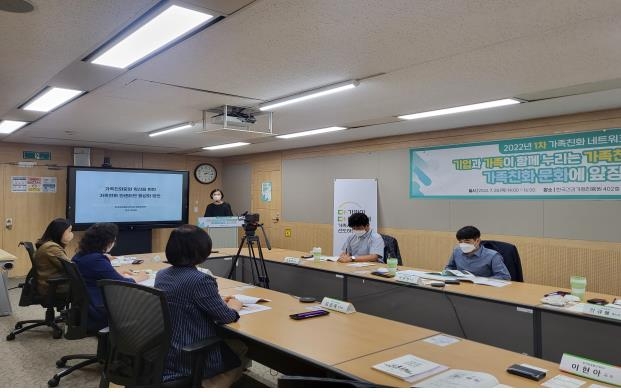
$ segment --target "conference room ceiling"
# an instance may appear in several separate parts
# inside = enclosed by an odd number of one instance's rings
[[[35,121],[12,134],[0,136],[2,142],[76,146],[134,151],[180,153],[219,157],[305,147],[404,134],[543,117],[621,107],[621,4],[620,0],[368,0],[193,0],[177,1],[223,16],[222,20],[128,70],[118,70],[81,61],[159,2],[155,0],[29,0],[35,7],[32,13],[19,14],[0,11],[0,119]],[[202,110],[227,105],[256,108],[260,103],[352,79],[361,81],[355,89],[273,110],[273,133],[284,134],[332,126],[350,127],[345,131],[286,140],[259,134],[225,130],[203,132]],[[48,84],[89,91],[85,95],[42,117],[18,108]],[[525,98],[529,102],[502,108],[410,121],[400,120],[395,116],[511,97]],[[150,139],[147,132],[188,121],[197,123],[190,129]],[[201,147],[247,140],[250,146],[206,152]]]

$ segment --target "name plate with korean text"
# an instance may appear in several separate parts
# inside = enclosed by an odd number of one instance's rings
[[[595,380],[618,386],[621,386],[621,368],[608,364],[577,356],[565,353],[564,353],[561,360],[560,366],[560,370],[573,374]]]
[[[300,264],[300,258],[294,257],[285,257],[283,261],[284,261],[284,263],[297,265]]]
[[[351,303],[327,297],[324,297],[320,305],[321,307],[339,312],[349,314],[355,312],[355,308]]]
[[[397,271],[395,276],[395,280],[399,282],[417,285],[421,284],[421,277],[411,271]]]
[[[606,306],[585,303],[582,312],[585,314],[593,315],[594,316],[612,319],[621,320],[621,307],[617,305],[604,305]]]

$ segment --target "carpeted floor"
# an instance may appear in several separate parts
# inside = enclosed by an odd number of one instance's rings
[[[45,311],[41,306],[19,307],[18,303],[21,289],[8,290],[13,312],[10,316],[0,317],[0,357],[2,361],[0,368],[0,387],[6,388],[29,387],[47,387],[47,382],[58,370],[55,364],[58,359],[64,355],[73,354],[94,354],[96,350],[97,338],[90,338],[72,341],[64,339],[53,339],[49,327],[39,327],[16,336],[15,340],[6,342],[6,336],[13,328],[16,322],[22,320],[43,318]],[[254,362],[238,387],[275,387],[277,374],[268,368]],[[61,380],[59,387],[97,387],[99,383],[99,369],[97,365],[93,365],[76,371]],[[24,279],[9,279],[9,288],[15,287]]]

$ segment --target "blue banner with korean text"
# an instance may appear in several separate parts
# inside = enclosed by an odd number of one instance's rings
[[[410,198],[530,198],[621,199],[621,128],[575,133],[568,133],[538,137],[410,149]]]

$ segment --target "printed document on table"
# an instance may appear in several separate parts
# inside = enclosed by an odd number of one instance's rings
[[[232,296],[244,305],[256,304],[262,302],[271,302],[269,301],[271,300],[262,298],[240,294],[236,294]]]
[[[496,287],[503,287],[511,284],[511,281],[505,280],[492,279],[490,278],[476,277],[472,282],[476,284],[486,285]]]
[[[506,280],[501,280],[483,277],[478,277],[467,271],[451,270],[445,270],[444,274],[435,272],[415,271],[415,274],[425,279],[439,280],[443,281],[452,280],[469,281],[475,284],[486,285],[496,287],[503,287],[512,283]]]
[[[117,267],[123,265],[127,265],[131,264],[137,259],[136,257],[126,256],[118,256],[110,261],[110,262],[113,267]]]
[[[154,287],[155,281],[155,277],[153,274],[153,276],[147,279],[140,282],[137,282],[141,285],[148,287]]]
[[[491,388],[500,386],[498,380],[492,375],[487,373],[470,371],[457,369],[452,369],[427,379],[414,385],[414,387],[425,388]]]
[[[558,375],[541,384],[543,386],[551,388],[578,388],[587,382],[581,380],[563,375]]]
[[[149,278],[140,282],[136,282],[139,284],[148,287],[154,287],[157,271],[153,272],[152,270],[142,270],[148,274]]]
[[[411,379],[422,374],[428,373],[433,374],[436,369],[443,370],[447,368],[442,365],[409,354],[404,356],[372,366],[375,369],[409,382],[416,381]]]
[[[460,341],[460,339],[454,337],[441,334],[438,334],[423,340],[425,342],[433,344],[439,346],[443,347],[456,343]]]
[[[240,311],[238,312],[240,316],[246,315],[272,309],[269,307],[264,305],[256,304],[251,304],[247,305],[244,305]]]

